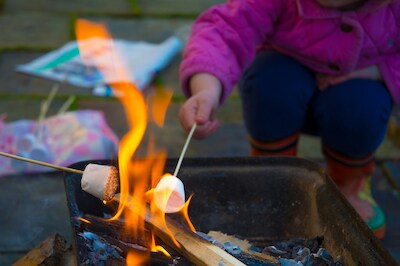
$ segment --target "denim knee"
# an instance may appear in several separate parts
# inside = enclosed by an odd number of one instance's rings
[[[252,65],[246,70],[239,84],[239,89],[241,97],[243,110],[243,115],[247,129],[250,135],[255,138],[266,141],[280,139],[299,131],[304,123],[309,103],[316,88],[313,73],[307,68],[290,57],[274,52],[268,51],[258,54]]]
[[[364,156],[374,152],[382,142],[385,136],[388,120],[389,120],[393,104],[390,95],[383,83],[365,79],[353,79],[338,85],[332,86],[325,91],[319,93],[316,99],[314,110],[315,119],[318,124],[318,130],[324,144],[337,151],[347,155],[356,156]]]

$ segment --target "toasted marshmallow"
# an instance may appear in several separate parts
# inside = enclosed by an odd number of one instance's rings
[[[114,196],[117,190],[118,186],[118,172],[115,166],[110,166],[94,164],[88,164],[85,169],[81,181],[81,186],[83,190],[89,193],[98,198],[106,201],[111,200]]]

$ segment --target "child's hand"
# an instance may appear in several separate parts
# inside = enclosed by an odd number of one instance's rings
[[[192,95],[183,105],[180,110],[179,117],[182,126],[188,133],[195,121],[197,123],[197,127],[193,136],[198,139],[206,138],[218,129],[219,125],[219,121],[213,117],[214,111],[218,108],[222,90],[221,82],[215,77],[206,73],[201,73],[193,76],[190,81],[190,86]]]
[[[346,75],[341,76],[327,75],[318,73],[316,77],[316,79],[317,85],[320,90],[324,90],[328,87],[332,85],[338,84],[351,79],[358,78],[377,80],[382,80],[382,77],[378,67],[375,65],[371,65],[373,66],[365,67],[367,68],[358,69]]]

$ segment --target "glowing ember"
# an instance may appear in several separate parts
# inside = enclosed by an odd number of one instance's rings
[[[163,195],[166,190],[152,189],[159,183],[165,165],[166,151],[156,151],[153,138],[149,137],[148,155],[144,158],[133,160],[133,156],[141,143],[147,127],[148,119],[152,119],[159,126],[163,126],[166,110],[172,96],[170,91],[158,89],[155,94],[151,96],[147,105],[143,94],[131,83],[121,56],[113,48],[112,39],[105,26],[99,23],[95,23],[80,19],[76,25],[76,34],[81,55],[85,63],[96,66],[104,76],[112,74],[117,77],[119,82],[111,84],[114,94],[118,96],[125,109],[130,131],[121,139],[119,153],[120,194],[118,210],[111,220],[117,219],[123,215],[128,232],[136,236],[144,235],[144,217],[150,213],[153,220],[157,220],[157,224],[163,224],[166,228],[164,211],[168,211],[166,207],[169,203],[173,203],[175,210],[181,210],[190,227],[194,232],[194,228],[189,219],[187,213],[189,201],[185,204],[184,199],[183,184],[173,183],[173,189]],[[130,253],[127,257],[127,265],[140,265],[149,258],[143,258],[143,254],[136,254]],[[157,246],[153,240],[149,247],[150,251],[160,251],[168,255],[164,248]],[[165,187],[170,187],[169,179],[172,175],[166,174],[159,184],[169,184]],[[153,198],[161,200],[156,204],[150,201],[150,209],[147,202]],[[179,245],[170,233],[171,238],[178,247]],[[154,192],[155,197],[149,197],[150,191]],[[162,208],[154,208],[155,204]]]

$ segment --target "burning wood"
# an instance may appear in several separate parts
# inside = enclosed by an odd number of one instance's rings
[[[180,253],[196,265],[246,265],[218,247],[206,241],[185,227],[181,226],[169,217],[165,217],[165,221],[162,221],[153,215],[148,206],[142,218],[145,222],[145,226],[150,230],[165,243]],[[103,200],[110,178],[115,178],[116,173],[108,166],[89,164],[85,169],[81,183],[82,189]],[[166,175],[161,181],[154,191],[154,196],[160,200],[159,205],[164,206],[163,209],[167,209],[177,211],[181,209],[184,202],[184,198],[183,183],[181,183],[180,191],[178,195],[172,195],[177,189],[176,178],[171,175]],[[92,216],[88,216],[83,219],[89,221],[83,225],[88,228],[96,229],[96,227],[105,228],[111,228],[112,231],[117,231],[124,226],[121,222],[114,220],[108,225],[99,218]],[[128,246],[118,242],[114,242],[113,244],[126,252]],[[119,193],[112,199],[111,203],[119,203]],[[113,195],[118,188],[114,186],[111,194]],[[120,227],[115,230],[112,227]],[[172,201],[168,200],[172,197]],[[93,225],[90,221],[94,221]]]
[[[147,209],[144,219],[146,228],[150,229],[158,237],[165,243],[180,253],[196,265],[222,265],[226,266],[233,265],[245,265],[242,262],[218,247],[206,241],[190,230],[188,228],[181,225],[168,216],[165,217],[165,223],[159,221],[160,220],[153,216],[151,211]],[[113,200],[118,201],[118,194]]]
[[[186,228],[183,227],[168,217],[166,217],[166,222],[168,229],[153,222],[150,216],[145,219],[148,224],[162,240],[171,246],[174,246],[175,241],[172,241],[166,229],[171,232],[174,238],[179,244],[181,246],[175,246],[177,251],[183,255],[196,265],[246,265],[218,247],[204,240],[194,233]]]
[[[145,217],[148,237],[152,231],[166,244],[173,248],[195,265],[214,265],[219,262],[219,265],[280,265],[284,266],[297,265],[332,265],[339,266],[344,265],[341,256],[334,259],[327,249],[322,247],[324,238],[320,236],[308,239],[302,238],[295,238],[284,241],[272,241],[265,238],[258,239],[259,243],[255,246],[247,240],[242,239],[216,231],[211,231],[207,234],[199,232],[195,234],[182,224],[175,219],[168,216],[166,224],[169,230],[162,224],[152,218],[150,214]],[[116,255],[115,251],[110,251],[109,247],[97,252],[105,252],[110,256],[105,260],[116,259],[122,262],[131,249],[144,253],[150,251],[146,248],[149,240],[139,240],[131,238],[123,233],[123,222],[119,221],[115,221],[107,222],[103,219],[95,216],[87,215],[84,218],[91,222],[80,225],[85,233],[80,233],[84,238],[93,242],[95,238],[102,243],[106,243],[119,252],[122,257]],[[160,260],[165,262],[172,259],[166,257],[159,253],[152,253],[150,260]],[[223,260],[228,256],[232,257],[236,262]],[[170,233],[174,236],[175,240],[172,241]],[[90,231],[96,233],[98,237],[89,232]],[[181,246],[176,246],[175,239],[179,244]],[[240,264],[236,264],[237,260]]]
[[[145,230],[141,236],[137,236],[135,237],[130,234],[127,234],[125,230],[126,225],[121,221],[117,220],[109,221],[99,217],[92,215],[87,214],[82,218],[83,223],[81,223],[81,227],[82,231],[89,231],[97,234],[101,236],[109,236],[119,240],[125,243],[134,243],[143,247],[147,247],[151,240],[151,233],[149,230]]]

